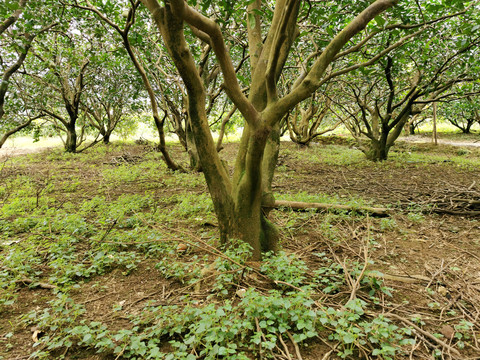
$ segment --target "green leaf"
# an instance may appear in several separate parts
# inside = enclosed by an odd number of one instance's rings
[[[379,26],[383,28],[384,25],[386,21],[385,20],[382,16],[379,15],[374,18],[374,19]]]
[[[255,15],[253,13],[249,13],[248,16],[248,23],[250,28],[254,28],[256,24],[256,22]]]

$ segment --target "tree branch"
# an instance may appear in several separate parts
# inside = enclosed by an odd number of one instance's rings
[[[189,24],[209,35],[211,39],[213,49],[216,55],[224,76],[224,84],[226,92],[242,114],[247,122],[252,126],[257,127],[260,121],[260,115],[242,92],[227,48],[224,42],[220,28],[214,21],[204,16],[189,6],[182,0],[172,0],[171,2],[174,12]]]
[[[330,42],[316,61],[309,73],[297,88],[283,98],[271,105],[265,110],[265,114],[268,118],[271,125],[279,120],[291,109],[298,103],[305,99],[321,85],[323,76],[327,68],[346,43],[354,36],[362,30],[373,18],[387,9],[397,4],[399,0],[377,0],[363,11],[354,19],[338,34]]]

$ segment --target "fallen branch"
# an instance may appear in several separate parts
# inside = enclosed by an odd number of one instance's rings
[[[277,336],[285,351],[285,352],[282,351],[286,356],[288,360],[293,360],[291,356],[287,346],[284,341],[281,334],[277,334]]]
[[[407,283],[423,283],[428,284],[431,280],[430,278],[425,276],[419,275],[407,275],[409,276],[393,275],[385,274],[375,270],[371,271],[367,271],[365,275],[366,276],[376,278]]]
[[[443,209],[437,209],[439,208],[431,210],[436,213],[443,213],[451,215],[468,216],[478,216],[480,215],[480,211],[459,211]]]
[[[374,215],[383,216],[388,216],[390,211],[389,209],[385,208],[378,208],[363,206],[354,206],[337,204],[317,203],[311,203],[290,201],[278,200],[274,202],[273,208],[286,207],[290,208],[294,210],[318,209],[327,210],[338,210],[357,211],[370,213]]]
[[[50,284],[46,283],[36,282],[33,280],[28,278],[24,278],[22,279],[16,280],[15,283],[20,284],[25,284],[30,285],[33,287],[37,287],[45,289],[55,289],[58,287],[55,285]]]
[[[294,346],[295,350],[298,360],[303,360],[302,356],[301,355],[299,347],[297,343],[294,339],[292,335],[289,331],[286,331],[287,335]]]
[[[384,314],[388,317],[392,317],[404,323],[413,328],[421,334],[431,340],[435,343],[441,346],[449,352],[450,352],[460,357],[461,355],[459,351],[451,346],[445,342],[439,339],[432,334],[422,329],[418,326],[412,322],[404,318],[393,313],[386,313],[388,314]]]

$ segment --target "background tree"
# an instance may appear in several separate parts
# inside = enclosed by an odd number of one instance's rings
[[[10,86],[22,65],[24,64],[33,42],[37,36],[49,30],[56,25],[49,13],[48,7],[49,1],[41,6],[35,1],[20,0],[18,1],[8,1],[0,3],[0,18],[4,19],[0,24],[0,67],[1,71],[0,92],[0,127],[1,131],[0,144],[0,149],[9,137],[14,134],[29,126],[37,116],[27,112],[18,96],[14,92],[23,90],[18,88],[12,91]]]
[[[476,94],[470,94],[458,99],[446,102],[440,104],[438,114],[454,126],[461,130],[462,133],[469,134],[473,125],[476,124],[480,125],[480,103]],[[470,91],[470,89],[466,91]]]
[[[291,115],[287,116],[287,120],[286,120],[291,140],[301,145],[307,145],[318,137],[328,132],[335,130],[342,122],[342,121],[335,118],[334,114],[331,110],[332,100],[322,93],[316,92],[310,99],[310,101],[306,102],[301,105],[297,105]]]
[[[89,11],[93,13],[104,23],[114,30],[116,34],[120,36],[123,45],[129,57],[142,80],[144,88],[147,93],[154,122],[158,132],[159,140],[158,148],[161,153],[166,164],[170,169],[175,170],[180,169],[179,165],[174,162],[169,153],[166,146],[164,125],[166,116],[161,116],[161,111],[153,89],[151,80],[139,53],[144,46],[135,47],[138,45],[144,45],[148,43],[142,40],[145,35],[141,32],[147,29],[142,16],[138,9],[141,2],[138,0],[134,2],[91,2],[87,0],[83,1],[73,1],[71,4],[77,8]],[[147,45],[146,56],[152,56],[151,49]],[[131,35],[134,25],[137,32]]]
[[[81,111],[81,101],[91,75],[96,74],[94,70],[95,65],[91,60],[94,50],[89,41],[94,41],[93,37],[84,38],[85,32],[74,30],[68,22],[64,21],[63,29],[45,38],[34,50],[36,63],[29,64],[27,71],[32,80],[36,83],[39,95],[45,99],[41,103],[38,98],[34,100],[44,114],[50,117],[55,124],[57,129],[62,130],[65,134],[64,144],[66,152],[76,152],[79,140],[77,136],[77,124]]]
[[[338,86],[344,99],[342,107],[351,117],[344,123],[358,142],[368,159],[376,161],[387,159],[389,150],[411,118],[421,113],[428,104],[458,96],[456,84],[474,81],[476,77],[477,62],[475,56],[480,39],[470,28],[461,28],[461,24],[473,18],[476,22],[474,7],[469,7],[452,15],[448,15],[426,22],[429,26],[423,26],[415,32],[415,41],[408,42],[378,62],[374,67],[347,74],[342,78],[342,84]],[[452,36],[452,28],[460,30],[456,36]],[[390,38],[386,38],[386,47],[392,42]]]
[[[102,63],[101,69],[93,76],[89,87],[83,97],[81,104],[81,108],[90,125],[97,130],[104,144],[109,144],[111,135],[122,120],[128,115],[144,109],[144,101],[143,97],[144,89],[137,73],[125,53],[124,49],[113,47],[111,51],[107,51],[101,54],[96,60]]]

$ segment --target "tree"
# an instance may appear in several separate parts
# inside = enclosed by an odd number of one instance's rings
[[[66,136],[64,143],[65,151],[75,153],[79,144],[76,127],[81,111],[81,100],[87,84],[86,78],[92,68],[90,58],[91,54],[84,44],[71,42],[76,36],[78,41],[79,35],[62,32],[55,34],[39,47],[35,52],[37,62],[35,67],[30,66],[29,74],[36,83],[40,96],[44,97],[44,101],[40,102],[38,98],[32,100],[40,107],[41,112],[47,115],[56,124],[56,128],[64,132]]]
[[[267,148],[267,140],[277,140],[275,132],[282,118],[299,103],[312,95],[321,85],[329,66],[345,45],[364,29],[371,20],[395,4],[395,0],[377,0],[352,19],[346,19],[344,28],[326,45],[311,67],[299,80],[298,85],[282,97],[276,86],[296,35],[296,26],[300,11],[301,1],[280,0],[276,2],[271,23],[261,24],[262,4],[259,0],[251,2],[247,9],[251,83],[248,98],[242,91],[225,42],[219,26],[214,20],[202,14],[181,0],[172,0],[161,7],[157,0],[142,0],[151,13],[172,59],[184,82],[188,97],[188,111],[200,160],[218,218],[222,241],[226,242],[228,238],[238,237],[252,246],[254,259],[260,259],[262,250],[268,250],[277,248],[278,231],[266,218],[261,206],[273,206],[271,183],[276,160],[275,141]],[[223,85],[227,94],[245,119],[245,126],[236,160],[233,178],[229,176],[217,153],[208,125],[206,112],[205,89],[185,37],[185,23],[207,37],[211,43],[223,76]],[[264,42],[261,30],[270,24]]]
[[[24,63],[35,39],[38,35],[46,32],[57,24],[52,21],[48,24],[50,16],[35,18],[34,13],[36,9],[38,15],[42,14],[42,7],[32,8],[27,0],[20,0],[17,2],[5,2],[0,5],[0,17],[4,19],[0,26],[0,43],[1,47],[0,58],[0,67],[2,72],[0,84],[0,123],[3,134],[0,138],[0,149],[9,137],[29,126],[33,120],[41,116],[29,114],[22,106],[22,102],[18,98],[15,93],[8,95],[12,81],[20,68]],[[10,107],[10,111],[5,110],[7,102]]]
[[[441,104],[439,108],[439,115],[466,134],[469,134],[472,126],[476,123],[480,125],[480,105],[478,99],[470,95],[465,96],[465,97],[447,102]]]
[[[142,96],[143,87],[141,81],[138,77],[123,49],[112,48],[113,50],[101,54],[96,60],[102,63],[101,69],[93,76],[89,87],[83,97],[81,104],[81,108],[88,120],[88,124],[97,130],[104,144],[109,144],[111,135],[122,120],[127,114],[134,113],[143,108],[144,102]]]
[[[296,143],[302,145],[307,145],[316,138],[328,132],[335,130],[335,129],[343,122],[337,119],[332,119],[334,116],[331,111],[330,107],[332,102],[331,99],[324,95],[319,95],[315,93],[305,108],[299,105],[295,109],[292,115],[287,116],[287,124],[291,140]],[[321,126],[326,122],[325,119],[329,119],[330,127]],[[316,98],[320,96],[320,100]],[[327,118],[330,114],[330,119]]]
[[[166,164],[170,169],[175,170],[180,169],[179,165],[174,162],[169,153],[166,146],[164,125],[166,117],[160,115],[159,107],[152,84],[144,65],[138,55],[137,50],[130,37],[133,26],[141,20],[137,11],[140,4],[140,0],[123,3],[117,3],[109,1],[105,2],[99,2],[98,6],[87,0],[83,1],[74,1],[72,5],[82,10],[87,10],[95,14],[121,37],[121,40],[126,51],[134,66],[141,78],[145,89],[147,93],[154,122],[158,132],[159,138],[158,148],[161,153]],[[141,42],[142,34],[136,38]],[[141,25],[139,29],[145,29]]]
[[[344,100],[340,105],[351,117],[344,123],[358,142],[360,148],[370,160],[379,161],[387,159],[389,151],[407,123],[426,108],[428,104],[455,98],[459,94],[455,85],[475,81],[479,62],[475,58],[480,38],[468,28],[462,28],[461,25],[475,13],[473,7],[468,7],[456,13],[424,21],[428,26],[423,25],[416,33],[416,41],[407,42],[380,61],[372,68],[346,74],[342,80],[342,85],[337,87],[340,91]],[[386,37],[384,46],[389,46],[392,40]],[[458,32],[452,37],[452,30],[459,28]]]

